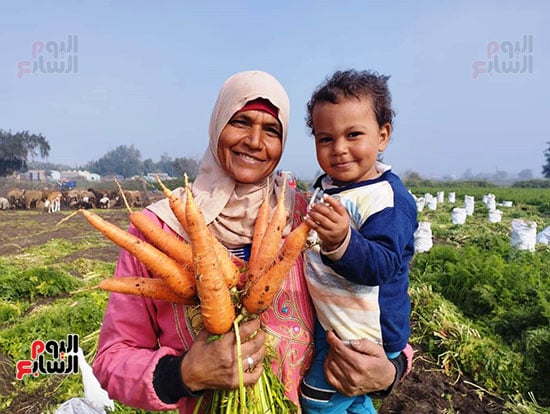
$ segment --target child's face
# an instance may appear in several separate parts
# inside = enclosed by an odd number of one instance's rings
[[[349,184],[374,178],[378,176],[375,166],[379,151],[385,150],[391,134],[391,125],[386,124],[379,128],[370,99],[364,98],[358,99],[352,98],[340,98],[339,102],[335,104],[325,102],[315,105],[312,112],[312,121],[316,147],[317,159],[320,166],[338,185]]]

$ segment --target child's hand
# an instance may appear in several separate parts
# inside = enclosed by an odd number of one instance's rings
[[[329,251],[336,249],[344,240],[349,230],[350,219],[346,210],[342,204],[334,197],[324,194],[323,197],[323,203],[317,203],[312,206],[306,218],[307,223],[316,231],[323,244],[323,249]]]

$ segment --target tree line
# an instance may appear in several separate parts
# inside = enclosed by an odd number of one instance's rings
[[[197,160],[185,157],[172,158],[167,154],[163,154],[157,163],[150,158],[143,160],[140,151],[133,145],[120,145],[95,161],[91,161],[77,168],[101,175],[114,175],[124,178],[146,175],[150,173],[165,173],[172,177],[181,177],[185,172],[191,179],[197,175],[199,164]],[[28,171],[30,166],[35,167],[39,166],[44,169],[53,170],[74,169],[71,167],[44,162],[34,161],[39,155],[41,159],[47,159],[51,148],[46,138],[40,134],[33,134],[28,131],[14,133],[0,129],[0,178]]]
[[[192,179],[197,175],[199,166],[197,160],[185,157],[172,158],[167,154],[163,154],[157,163],[150,158],[142,160],[140,151],[132,145],[120,145],[95,161],[91,161],[78,168],[102,175],[114,175],[126,178],[145,175],[149,173],[165,173],[172,177],[181,177],[185,172]],[[15,173],[28,171],[29,163],[37,157],[45,159],[49,156],[50,146],[46,138],[40,134],[33,134],[28,131],[23,131],[14,133],[0,129],[0,177],[10,176]],[[550,178],[550,141],[547,141],[548,146],[544,152],[545,163],[542,167],[542,173],[545,178]],[[44,169],[64,169],[62,168],[49,168]]]

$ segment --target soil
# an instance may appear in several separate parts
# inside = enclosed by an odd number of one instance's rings
[[[427,414],[431,413],[476,414],[495,414],[504,412],[503,401],[495,397],[482,392],[479,388],[467,381],[467,378],[449,378],[432,358],[422,353],[421,349],[416,348],[412,372],[396,387],[391,395],[383,400],[379,413],[384,414],[400,413]],[[36,212],[26,219],[24,232],[19,226],[12,225],[17,221],[19,212],[14,210],[0,211],[0,256],[15,254],[33,245],[40,245],[53,238],[61,238],[67,240],[77,240],[90,231],[90,226],[83,222],[83,226],[55,226],[63,216],[60,212],[51,214]],[[13,402],[8,412],[13,414],[26,413],[39,413],[46,404],[48,397],[56,389],[53,382],[47,389],[39,390],[31,395],[20,393]],[[0,353],[0,395],[6,395],[12,392],[15,375],[14,363],[7,356]],[[86,257],[96,256],[115,261],[118,254],[118,247],[113,245],[112,248],[103,248],[99,251],[86,251],[81,254]],[[127,211],[123,209],[102,211],[103,216],[116,224],[127,223]],[[33,234],[32,239],[27,236]]]

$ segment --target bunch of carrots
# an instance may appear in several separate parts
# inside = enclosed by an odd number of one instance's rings
[[[190,239],[190,243],[166,232],[141,211],[132,211],[128,205],[130,222],[144,235],[145,241],[112,224],[91,211],[82,209],[67,217],[64,221],[76,214],[82,214],[91,225],[116,244],[136,257],[156,277],[112,277],[101,281],[99,287],[104,290],[134,295],[181,304],[199,306],[204,327],[213,337],[235,330],[240,374],[240,386],[238,390],[214,391],[208,412],[217,413],[276,413],[295,412],[297,407],[284,396],[284,387],[271,369],[271,362],[266,358],[261,378],[254,387],[244,387],[238,323],[258,315],[271,306],[274,297],[281,287],[286,276],[304,248],[310,228],[304,222],[296,228],[281,242],[288,215],[284,203],[285,181],[277,204],[272,213],[267,196],[261,207],[255,225],[249,263],[232,256],[210,231],[200,210],[195,202],[186,177],[185,182],[185,200],[177,196],[156,178],[169,202],[170,207]],[[245,285],[239,291],[238,286],[243,271],[247,273]],[[201,404],[199,400],[196,412]]]

